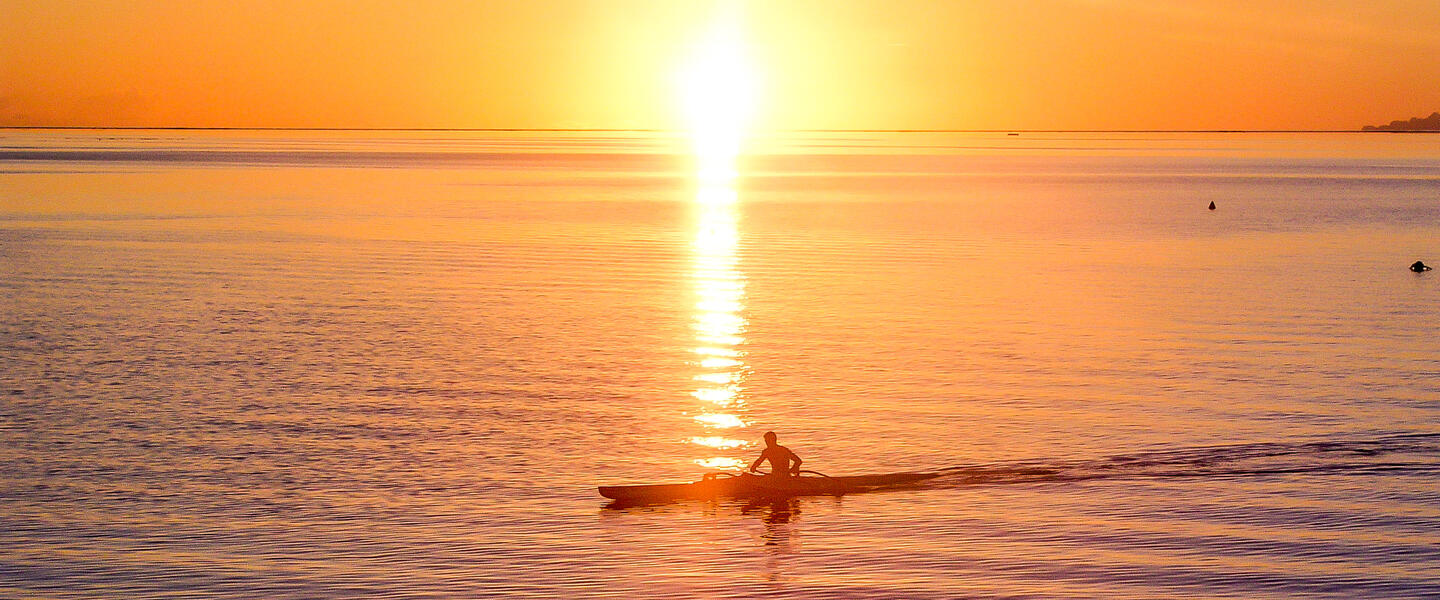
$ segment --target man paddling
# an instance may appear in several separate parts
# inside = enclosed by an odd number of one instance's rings
[[[778,436],[772,431],[764,434],[766,447],[761,454],[749,467],[749,472],[756,472],[761,463],[766,461],[770,462],[770,469],[769,476],[783,477],[788,476],[799,476],[802,459],[788,448],[777,444]]]

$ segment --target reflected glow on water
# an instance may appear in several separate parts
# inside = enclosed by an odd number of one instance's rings
[[[742,361],[726,358],[707,358],[700,361],[699,365],[703,368],[710,369],[737,367],[743,366]]]
[[[741,418],[733,414],[717,413],[708,413],[695,416],[695,420],[709,427],[721,429],[736,428],[743,427],[747,425]]]
[[[719,449],[730,449],[744,446],[748,442],[717,436],[711,436],[709,437],[697,437],[691,438],[690,442],[700,445],[707,446]]]
[[[743,468],[745,462],[737,458],[719,457],[714,458],[695,460],[696,464],[706,468],[721,470],[737,470]]]
[[[695,380],[719,385],[733,383],[736,379],[736,374],[727,372],[719,372],[717,373],[704,373],[695,376]],[[700,395],[697,392],[697,397]]]
[[[725,388],[703,388],[692,392],[692,396],[703,401],[712,403],[722,407],[730,407],[734,405],[735,399],[738,395],[738,389],[733,387],[727,387]]]
[[[692,327],[697,345],[692,351],[699,371],[694,378],[698,387],[690,394],[702,403],[694,419],[707,430],[733,429],[747,426],[743,417],[745,402],[742,384],[746,367],[741,349],[747,324],[744,315],[745,278],[737,268],[738,230],[736,208],[738,194],[731,179],[721,181],[711,177],[700,177],[695,201],[696,219],[692,275],[695,300]],[[732,449],[744,446],[745,442],[712,435],[691,437],[691,443],[719,450]],[[709,457],[695,460],[701,466],[719,469],[740,468],[737,458]]]

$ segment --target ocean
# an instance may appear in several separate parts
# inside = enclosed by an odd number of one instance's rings
[[[731,174],[702,176],[682,136],[641,132],[9,130],[0,135],[0,596],[16,598],[1284,598],[1437,598],[1440,582],[1440,272],[1410,272],[1417,259],[1440,267],[1440,137],[1420,134],[1298,133],[820,132],[759,137]],[[607,504],[595,486],[689,481],[749,464],[772,429],[811,469],[831,475],[924,471],[941,476],[907,489],[772,501],[717,500],[630,507]]]

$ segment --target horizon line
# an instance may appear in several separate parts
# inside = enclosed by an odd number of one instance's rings
[[[685,134],[685,130],[650,128],[592,128],[450,127],[275,127],[224,126],[0,126],[0,130],[141,130],[164,131],[335,131],[418,132],[537,132],[650,133],[666,133]],[[768,130],[774,133],[1436,133],[1435,131],[1415,130],[1314,129],[949,129],[903,128],[864,129],[854,128],[816,128],[812,129],[782,129]]]

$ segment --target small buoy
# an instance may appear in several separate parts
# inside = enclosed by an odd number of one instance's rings
[[[1212,200],[1209,204],[1208,209],[1214,211],[1212,210],[1216,210],[1216,206],[1214,202]]]
[[[1408,268],[1412,271],[1418,273],[1431,270],[1433,269],[1429,266],[1424,264],[1423,261],[1417,261]]]

